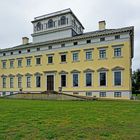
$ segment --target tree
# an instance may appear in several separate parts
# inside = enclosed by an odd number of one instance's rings
[[[137,70],[133,72],[132,77],[132,90],[133,92],[140,91],[140,69],[137,69]]]

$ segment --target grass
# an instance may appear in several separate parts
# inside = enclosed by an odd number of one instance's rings
[[[95,140],[93,139],[102,140],[111,140],[109,139],[118,140],[140,140],[140,101],[50,101],[28,100],[1,99],[0,100],[0,140],[61,140]]]

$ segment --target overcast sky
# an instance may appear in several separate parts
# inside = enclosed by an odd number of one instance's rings
[[[111,0],[10,0],[1,0],[0,3],[0,48],[4,48],[11,47],[21,44],[21,39],[24,35],[30,38],[30,41],[32,41],[31,35],[30,35],[33,31],[32,25],[31,22],[34,18],[34,17],[57,11],[68,8],[72,8],[71,9],[82,23],[83,24],[85,28],[85,32],[97,30],[98,28],[98,21],[102,20],[106,20],[107,26],[107,28],[116,28],[130,26],[135,26],[134,56],[133,61],[133,70],[140,68],[140,40],[139,42],[140,34],[140,1],[138,0],[115,0],[117,1]]]

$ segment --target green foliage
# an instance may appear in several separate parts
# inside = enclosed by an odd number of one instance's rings
[[[28,100],[1,99],[0,100],[0,140],[90,140],[97,139],[106,140],[111,139],[116,140],[120,139],[127,140],[134,139],[136,140],[140,138],[140,102],[130,101],[50,101]]]
[[[140,91],[140,69],[137,69],[137,70],[133,72],[132,77],[132,88],[133,92]]]

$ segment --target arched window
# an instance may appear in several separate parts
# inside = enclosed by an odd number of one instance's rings
[[[53,20],[51,18],[48,22],[48,28],[52,28],[53,26]]]
[[[66,17],[64,16],[62,16],[60,20],[61,21],[61,25],[65,25],[66,23]]]
[[[41,22],[38,22],[36,26],[37,31],[40,31],[42,29],[42,25]]]

